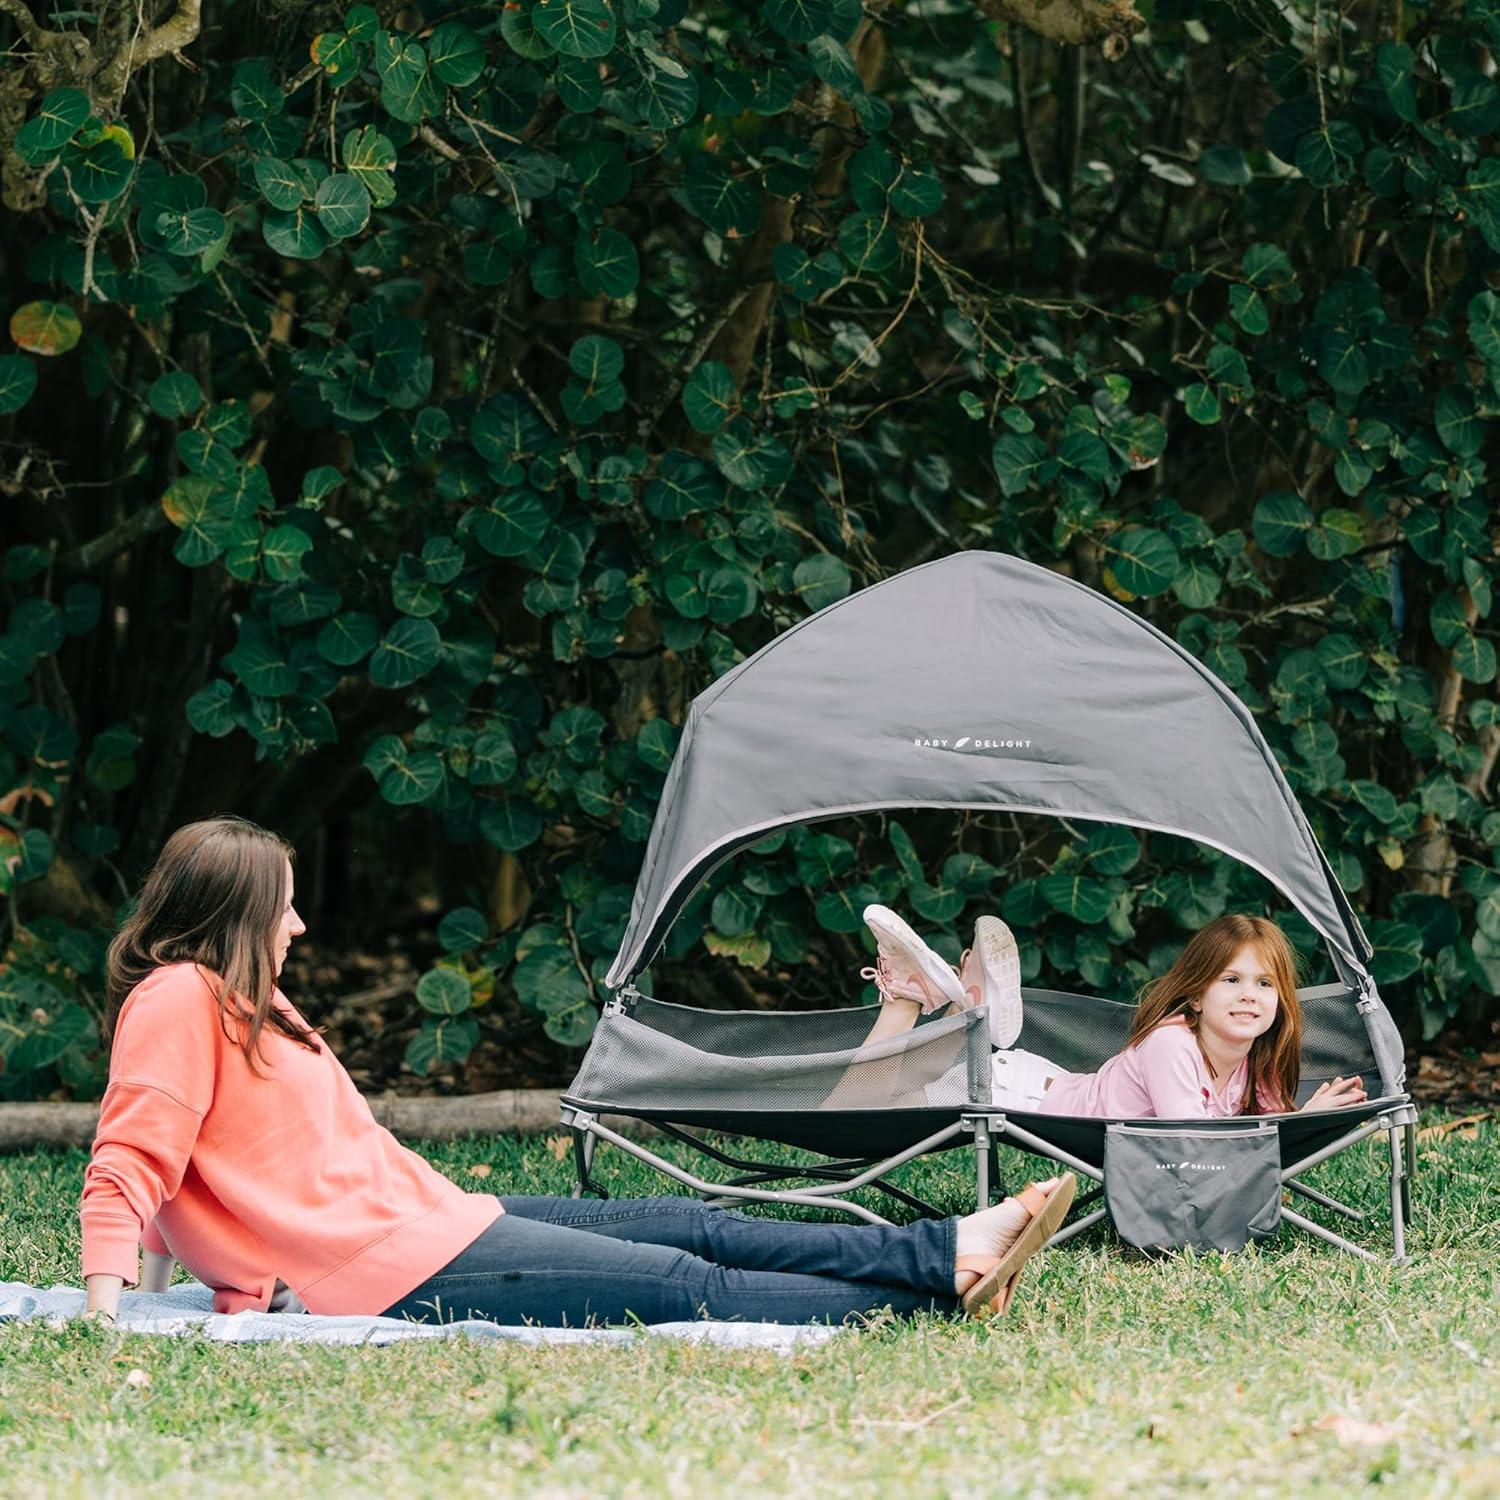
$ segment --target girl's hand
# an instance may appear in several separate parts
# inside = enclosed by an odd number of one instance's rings
[[[1355,1105],[1364,1102],[1368,1096],[1360,1077],[1346,1078],[1339,1076],[1322,1084],[1301,1108],[1304,1111],[1322,1111]]]

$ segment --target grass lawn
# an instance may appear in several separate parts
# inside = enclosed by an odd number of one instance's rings
[[[148,1338],[82,1325],[0,1327],[0,1493],[7,1495],[236,1494],[813,1496],[1340,1495],[1365,1485],[1416,1498],[1500,1494],[1499,1129],[1494,1121],[1422,1141],[1409,1265],[1361,1262],[1286,1230],[1254,1252],[1153,1261],[1125,1254],[1100,1230],[1045,1256],[1027,1275],[1010,1317],[990,1324],[885,1320],[795,1357],[680,1346],[647,1338],[625,1348],[529,1349],[454,1341],[360,1350]],[[86,1155],[70,1151],[0,1158],[0,1280],[78,1284],[76,1204]],[[474,1191],[567,1192],[571,1165],[544,1141],[474,1141],[427,1148],[434,1164]],[[1324,1167],[1309,1180],[1377,1212],[1362,1234],[1378,1249],[1384,1137]],[[962,1208],[966,1182],[958,1155],[909,1166],[904,1181],[947,1207]],[[658,1177],[604,1147],[603,1172],[622,1195],[666,1191]],[[1026,1159],[1006,1153],[1007,1182],[1026,1179]]]

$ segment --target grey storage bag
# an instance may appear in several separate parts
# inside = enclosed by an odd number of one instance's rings
[[[1274,1121],[1251,1125],[1203,1128],[1115,1123],[1106,1127],[1103,1168],[1106,1205],[1117,1233],[1125,1243],[1143,1249],[1176,1249],[1188,1246],[1238,1251],[1250,1240],[1272,1235],[1280,1224],[1282,1193],[1278,1132]]]

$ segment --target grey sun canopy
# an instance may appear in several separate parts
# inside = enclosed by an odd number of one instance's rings
[[[1172,640],[1126,608],[1068,577],[1000,553],[966,552],[904,572],[829,606],[776,639],[714,683],[692,705],[660,802],[621,948],[606,979],[611,990],[626,984],[649,963],[682,905],[720,861],[779,827],[833,816],[899,808],[1004,809],[1123,824],[1173,833],[1219,848],[1257,870],[1287,896],[1355,979],[1365,976],[1371,948],[1250,712],[1220,681]]]

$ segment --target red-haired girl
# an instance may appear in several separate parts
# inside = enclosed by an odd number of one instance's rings
[[[1146,987],[1133,1018],[1127,1045],[1093,1073],[1069,1073],[1039,1055],[1012,1047],[1022,1024],[1019,957],[1014,937],[1000,919],[987,915],[976,922],[975,939],[956,973],[891,909],[872,904],[864,915],[877,941],[877,963],[866,975],[874,980],[883,1001],[870,1041],[910,1028],[923,1012],[988,1005],[992,1040],[993,1102],[1009,1109],[1086,1117],[1187,1119],[1287,1111],[1297,1108],[1302,1025],[1293,951],[1282,929],[1265,917],[1231,914],[1216,919],[1194,934],[1167,972]],[[1361,1079],[1339,1077],[1322,1084],[1300,1108],[1321,1111],[1362,1102],[1366,1096]]]

